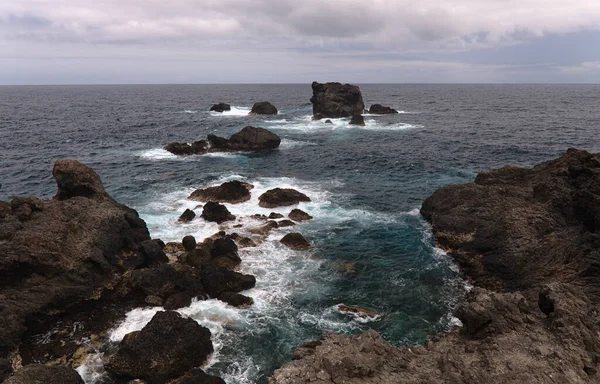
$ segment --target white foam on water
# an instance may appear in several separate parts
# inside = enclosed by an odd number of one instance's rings
[[[206,157],[213,158],[234,159],[239,159],[239,158],[244,156],[245,152],[213,152],[211,153],[207,153],[201,156]]]
[[[219,117],[237,117],[248,116],[252,108],[236,106],[231,106],[231,109],[228,111],[220,112],[210,111],[210,115],[212,116]]]
[[[365,126],[363,127],[349,124],[350,118],[333,118],[329,119],[313,120],[311,114],[291,120],[281,121],[267,121],[269,129],[295,131],[311,133],[317,131],[321,132],[326,131],[335,131],[342,130],[342,131],[359,129],[377,131],[398,131],[421,128],[424,126],[400,122],[396,122],[382,121],[378,119],[365,119]],[[373,115],[367,114],[363,117],[373,117],[379,115]],[[329,120],[332,123],[324,123]]]
[[[137,155],[142,158],[152,160],[175,160],[182,159],[184,158],[173,154],[162,148],[154,148],[139,152]]]
[[[312,142],[306,141],[302,141],[287,139],[282,139],[279,148],[281,150],[283,150],[296,147],[305,146],[316,146],[317,144]]]
[[[195,114],[199,111],[193,110],[185,110],[181,113],[191,114]]]
[[[87,356],[79,367],[75,369],[85,383],[89,384],[97,382],[104,378],[106,373],[104,368],[103,359],[104,353],[94,353]]]

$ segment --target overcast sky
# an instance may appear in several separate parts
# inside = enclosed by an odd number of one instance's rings
[[[0,0],[0,84],[186,83],[305,83],[314,80],[333,80],[359,83],[434,82],[600,82],[600,0],[249,0]]]

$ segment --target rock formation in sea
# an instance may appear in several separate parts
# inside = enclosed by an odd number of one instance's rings
[[[355,115],[353,115],[349,123],[351,125],[364,126],[366,125],[363,116],[359,114]]]
[[[288,206],[297,204],[300,202],[309,202],[312,200],[303,193],[290,188],[276,188],[267,191],[260,196],[259,197],[259,206],[266,208],[274,208],[284,206]]]
[[[362,114],[365,108],[361,92],[358,86],[347,84],[343,84],[335,82],[323,83],[313,82],[312,87],[313,95],[310,100],[313,107],[313,119],[332,118],[349,117]]]
[[[390,107],[384,106],[380,104],[374,104],[369,108],[369,113],[374,114],[396,114],[399,112],[398,111]]]
[[[208,135],[207,140],[202,140],[196,141],[191,144],[185,143],[171,143],[165,146],[164,149],[176,155],[200,155],[208,153],[225,152],[262,152],[272,150],[279,147],[281,140],[276,134],[266,129],[247,126],[239,132],[234,134],[228,139],[214,135]]]
[[[210,187],[202,189],[198,189],[190,194],[188,199],[197,201],[208,202],[215,202],[222,203],[224,202],[233,204],[243,202],[249,200],[251,196],[250,191],[253,187],[251,184],[245,183],[235,180],[234,181],[226,182],[218,186]]]
[[[285,235],[280,241],[283,244],[290,248],[295,249],[307,249],[311,247],[310,243],[299,233],[295,232],[296,233],[290,233]]]
[[[357,335],[325,334],[320,340],[303,344],[294,353],[292,361],[276,371],[269,380],[270,384],[331,383],[487,383],[491,384],[552,383],[597,383],[600,358],[600,329],[598,320],[600,293],[600,172],[600,155],[572,149],[559,158],[530,168],[506,167],[480,173],[473,183],[448,186],[437,191],[422,204],[421,213],[431,223],[436,243],[454,259],[474,287],[454,314],[464,325],[448,333],[430,337],[424,345],[396,348],[387,343],[373,330]]]
[[[267,101],[262,101],[260,102],[256,102],[253,106],[250,112],[251,115],[274,115],[278,114],[278,110],[277,109],[274,105]]]
[[[210,111],[219,112],[223,112],[232,110],[230,105],[226,103],[221,102],[217,104],[214,104],[210,109]]]
[[[298,222],[305,221],[313,219],[313,217],[307,213],[299,209],[293,209],[288,215],[289,218],[294,221]]]

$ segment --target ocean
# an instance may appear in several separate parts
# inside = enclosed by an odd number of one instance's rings
[[[223,377],[228,384],[264,383],[273,370],[290,359],[294,347],[327,331],[354,333],[373,328],[394,346],[422,343],[428,335],[444,332],[460,325],[451,313],[470,287],[448,256],[433,244],[430,227],[417,212],[423,200],[441,186],[472,181],[479,171],[506,165],[530,166],[558,156],[570,146],[600,152],[599,85],[476,85],[360,84],[366,106],[378,103],[398,109],[400,114],[385,116],[365,115],[366,127],[347,126],[348,119],[333,119],[333,124],[311,121],[310,84],[285,85],[0,86],[0,201],[17,196],[53,197],[56,187],[50,171],[57,158],[75,158],[92,167],[101,177],[108,192],[118,201],[135,208],[146,222],[153,237],[176,242],[188,234],[200,240],[219,231],[218,226],[198,218],[187,225],[176,222],[183,210],[198,205],[185,199],[193,189],[242,179],[255,185],[250,202],[227,206],[247,226],[256,225],[250,214],[288,213],[291,208],[265,209],[258,206],[258,195],[273,187],[292,187],[307,194],[313,200],[298,207],[315,217],[312,221],[272,232],[268,240],[256,247],[240,250],[242,272],[257,276],[257,287],[244,293],[255,298],[254,306],[239,310],[216,300],[197,301],[180,311],[211,329],[216,351],[206,371]],[[248,125],[267,128],[283,138],[279,150],[258,154],[211,154],[179,158],[161,149],[168,142],[198,140],[211,133],[227,137]],[[158,308],[136,308],[108,336],[116,344],[127,333],[144,327]],[[87,383],[111,383],[102,370],[102,356],[96,353],[78,370]],[[309,251],[292,251],[277,243],[284,233],[298,230],[315,246]],[[280,110],[277,116],[247,116],[253,102],[269,100]],[[364,306],[382,315],[364,319],[337,311],[339,304]],[[212,104],[222,101],[234,106],[224,114],[207,112]]]

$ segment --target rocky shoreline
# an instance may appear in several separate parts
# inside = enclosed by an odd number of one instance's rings
[[[600,354],[599,299],[600,240],[596,231],[600,226],[600,155],[571,149],[561,157],[532,168],[506,167],[481,173],[472,183],[448,186],[437,191],[422,204],[421,213],[431,223],[436,243],[454,258],[474,287],[455,314],[464,326],[444,335],[431,337],[424,345],[396,348],[388,344],[374,330],[353,336],[326,334],[319,340],[305,343],[295,351],[292,361],[276,371],[269,380],[269,384],[333,383],[599,383],[597,371]]]

